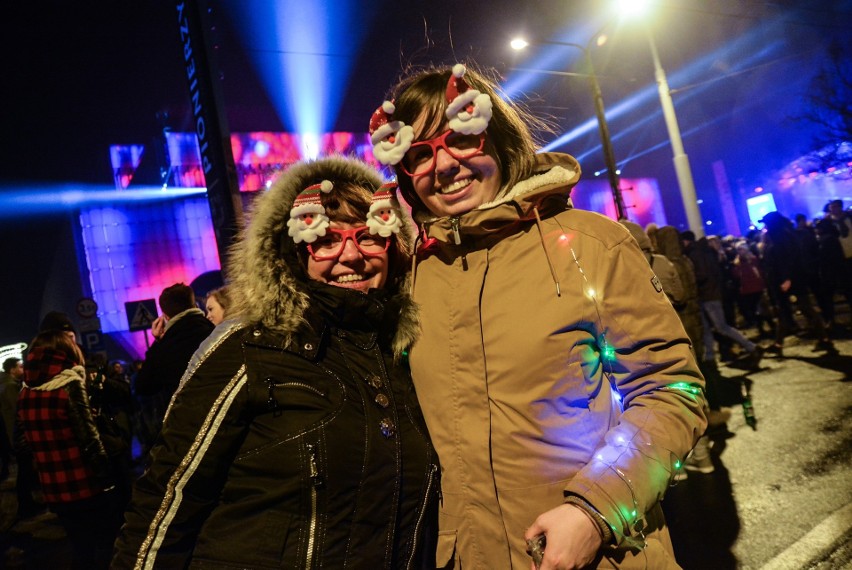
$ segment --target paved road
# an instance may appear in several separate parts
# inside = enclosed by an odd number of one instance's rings
[[[852,409],[852,339],[847,338],[835,341],[841,354],[833,356],[812,352],[813,341],[788,337],[783,360],[765,357],[758,372],[747,373],[732,366],[722,368],[727,403],[734,405],[728,427],[729,433],[715,436],[712,451],[716,471],[708,475],[689,472],[688,479],[671,488],[664,502],[679,562],[687,569],[819,569],[852,568]],[[741,386],[749,387],[758,422],[754,431],[745,422],[739,403]]]
[[[813,342],[789,337],[783,360],[765,358],[759,372],[746,373],[733,366],[722,367],[724,395],[733,412],[726,433],[716,435],[712,452],[716,468],[714,474],[690,474],[686,480],[671,488],[664,502],[678,559],[685,569],[822,570],[852,568],[852,414],[852,337],[836,341],[841,354],[829,358],[810,351]],[[67,568],[70,550],[60,527],[51,515],[29,520],[14,522],[15,494],[11,480],[0,485],[0,567],[20,569]],[[758,421],[756,432],[746,425],[738,403],[743,384],[750,389]]]

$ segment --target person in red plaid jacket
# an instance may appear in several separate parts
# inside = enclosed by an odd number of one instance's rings
[[[39,333],[32,342],[25,362],[23,387],[19,395],[17,416],[21,437],[17,443],[31,450],[46,504],[58,517],[71,543],[73,556],[73,568],[108,568],[112,546],[121,521],[121,513],[110,471],[109,459],[95,425],[86,391],[84,357],[79,347],[62,330]]]

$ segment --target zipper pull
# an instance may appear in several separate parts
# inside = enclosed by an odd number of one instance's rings
[[[455,245],[461,245],[461,240],[459,230],[459,219],[456,217],[451,217],[450,220]]]
[[[273,417],[277,417],[281,414],[279,405],[277,401],[274,396],[274,390],[275,382],[273,378],[269,376],[266,380],[268,387],[268,395],[267,406],[269,410],[273,413]]]
[[[316,488],[321,485],[322,481],[317,465],[316,454],[316,449],[313,444],[309,444],[306,446],[309,456],[309,463],[311,481]]]

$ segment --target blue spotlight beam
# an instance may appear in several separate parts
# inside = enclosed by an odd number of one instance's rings
[[[706,72],[716,66],[720,60],[734,62],[725,72],[724,76],[732,76],[758,66],[781,62],[786,58],[774,59],[785,46],[779,41],[766,43],[766,28],[751,30],[734,41],[700,57],[669,75],[670,82],[689,87],[671,90],[679,93],[678,102],[684,103],[714,88],[713,81],[707,81]],[[611,124],[644,107],[649,107],[642,119],[613,130],[612,141],[618,141],[631,133],[658,121],[662,113],[659,105],[657,89],[655,83],[650,83],[613,105],[609,105],[606,111],[606,118]],[[551,71],[544,74],[537,67],[564,65],[565,58],[559,56],[558,46],[538,50],[525,66],[527,71],[517,67],[504,84],[504,90],[510,95],[516,95],[533,88]],[[548,151],[569,145],[595,128],[595,119],[588,119],[545,145],[541,150]],[[619,160],[622,165],[665,145],[667,141],[653,144]],[[575,155],[579,158],[600,151],[600,144]],[[559,36],[586,37],[572,27]],[[684,134],[691,134],[699,132],[711,123],[706,123],[699,127],[688,129]],[[767,24],[771,27],[784,26],[784,19]]]
[[[303,136],[306,141],[317,140],[322,134],[333,130],[354,64],[367,30],[371,10],[367,4],[349,0],[327,0],[323,2],[307,2],[300,0],[228,0],[223,5],[235,23],[252,62],[265,86],[267,92],[286,128]],[[301,150],[304,158],[314,158],[319,149],[309,144]]]
[[[51,184],[0,188],[0,219],[18,219],[73,211],[89,206],[122,204],[168,200],[186,196],[191,196],[206,193],[206,188],[185,188],[164,190],[160,187],[143,188],[125,191],[117,191],[111,186],[72,184]]]

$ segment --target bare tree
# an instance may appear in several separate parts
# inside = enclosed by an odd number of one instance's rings
[[[828,47],[828,58],[812,81],[809,89],[804,98],[803,112],[794,119],[811,124],[816,128],[813,138],[813,148],[810,157],[816,167],[824,171],[831,169],[845,170],[846,176],[852,176],[849,169],[843,167],[852,161],[852,46],[845,46],[835,39]]]

